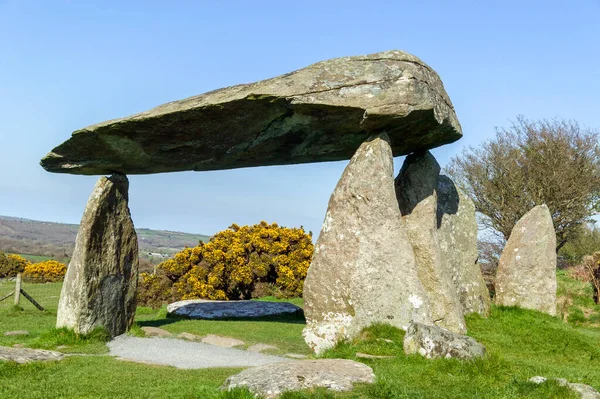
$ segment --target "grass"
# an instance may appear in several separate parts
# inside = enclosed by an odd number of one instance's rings
[[[600,305],[594,303],[592,297],[593,293],[593,289],[591,284],[578,281],[570,277],[568,271],[564,270],[557,271],[558,289],[557,295],[561,298],[560,312],[563,318],[567,319],[571,323],[586,326],[593,326],[600,327]]]
[[[577,398],[572,392],[552,381],[539,385],[527,382],[530,377],[540,375],[551,378],[558,377],[591,385],[600,391],[600,331],[587,315],[585,322],[563,322],[560,318],[517,308],[494,307],[488,319],[473,314],[467,318],[469,334],[485,345],[489,353],[482,359],[467,362],[450,359],[427,360],[417,356],[405,356],[402,349],[403,332],[387,325],[376,325],[366,329],[356,340],[341,343],[325,353],[323,357],[347,358],[363,362],[373,367],[377,380],[373,385],[357,385],[351,393],[334,393],[323,390],[283,394],[282,399],[312,399],[487,398]],[[0,311],[0,345],[24,344],[28,346],[49,348],[67,345],[62,351],[101,354],[92,356],[71,356],[60,362],[23,365],[0,362],[0,398],[124,398],[135,397],[156,398],[251,399],[251,395],[245,391],[226,393],[219,390],[223,381],[237,369],[186,370],[122,362],[103,355],[105,338],[101,331],[85,337],[54,329],[55,313],[29,310],[8,309]],[[199,335],[211,333],[230,336],[244,340],[248,344],[262,342],[278,346],[281,351],[308,353],[300,334],[304,324],[301,316],[258,320],[215,321],[166,318],[166,308],[155,310],[139,307],[136,319],[138,325],[132,333],[141,334],[139,326],[154,325],[176,333],[185,331]],[[559,273],[559,291],[573,296],[573,306],[580,306],[584,315],[590,314],[586,290]],[[29,329],[29,337],[3,337],[2,332],[11,329]],[[356,357],[356,352],[394,356],[388,359],[365,360]]]

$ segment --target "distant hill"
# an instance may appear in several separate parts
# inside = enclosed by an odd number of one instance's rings
[[[46,256],[58,258],[70,257],[73,251],[77,232],[79,226],[75,224],[68,224],[38,221],[14,217],[0,216],[0,251],[14,253],[19,253]],[[140,252],[142,256],[148,258],[149,253],[172,255],[187,246],[196,246],[199,241],[208,241],[209,236],[197,234],[140,228],[137,230]]]

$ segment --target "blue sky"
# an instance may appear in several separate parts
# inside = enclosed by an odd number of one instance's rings
[[[0,214],[50,221],[78,223],[97,177],[50,174],[39,167],[39,159],[55,146],[67,139],[72,131],[94,123],[139,112],[163,103],[230,85],[246,83],[282,74],[330,58],[398,49],[413,53],[433,67],[440,75],[455,106],[464,131],[464,139],[433,151],[442,166],[466,146],[476,145],[492,135],[495,126],[505,126],[519,114],[532,118],[572,118],[589,127],[600,128],[600,0],[528,1],[463,0],[449,1],[253,1],[51,1],[0,0]],[[135,226],[212,234],[234,223],[245,224],[266,220],[289,226],[303,226],[318,235],[329,197],[347,162],[284,166],[209,172],[190,172],[130,177],[130,205]]]

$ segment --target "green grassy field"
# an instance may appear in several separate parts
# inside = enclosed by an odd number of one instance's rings
[[[322,356],[359,360],[373,367],[378,380],[375,384],[358,386],[350,393],[303,392],[283,395],[283,399],[366,398],[576,398],[570,391],[552,382],[538,385],[527,382],[531,376],[562,377],[574,382],[586,383],[600,390],[600,330],[592,320],[564,322],[558,317],[552,317],[536,312],[512,308],[494,308],[489,318],[470,315],[467,319],[469,334],[485,345],[489,351],[484,359],[468,362],[444,359],[431,361],[417,356],[404,356],[402,348],[403,332],[388,326],[373,326],[352,342],[342,343]],[[124,398],[137,397],[158,398],[239,399],[252,397],[246,392],[223,393],[219,389],[226,377],[238,371],[233,369],[180,370],[169,367],[141,365],[118,361],[105,355],[104,335],[99,331],[90,337],[79,337],[66,331],[53,329],[56,309],[44,312],[0,308],[0,345],[24,344],[31,347],[54,348],[60,345],[65,346],[61,351],[88,354],[71,356],[61,362],[25,365],[0,362],[0,398]],[[308,353],[301,337],[302,317],[267,319],[256,321],[204,321],[165,318],[165,309],[155,310],[139,307],[136,319],[138,325],[155,325],[176,333],[185,331],[200,335],[210,333],[231,336],[244,340],[248,344],[259,342],[274,344],[283,352]],[[580,284],[559,275],[560,290],[572,290],[573,306],[581,306],[589,314]],[[2,331],[27,328],[31,334],[27,337],[4,337]],[[389,359],[366,360],[356,358],[356,352],[395,356]]]

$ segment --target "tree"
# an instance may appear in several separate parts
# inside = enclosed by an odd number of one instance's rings
[[[509,238],[512,228],[523,215],[536,205],[545,203],[550,209],[557,238],[557,251],[576,235],[579,227],[590,220],[600,207],[600,150],[598,132],[580,127],[577,122],[561,120],[549,120],[529,121],[521,116],[508,128],[497,128],[495,137],[476,148],[470,147],[452,159],[445,170],[475,203],[476,210],[482,215],[480,222],[505,240]]]
[[[564,258],[568,265],[572,266],[580,264],[585,256],[594,254],[600,251],[600,229],[594,224],[583,224],[577,228],[577,234],[565,245],[560,250],[559,255]]]

